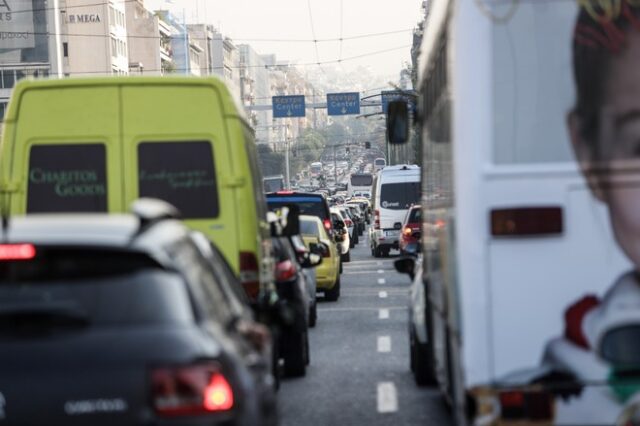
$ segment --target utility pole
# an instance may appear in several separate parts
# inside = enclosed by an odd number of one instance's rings
[[[333,146],[334,167],[334,185],[338,184],[337,183],[337,144],[334,143]]]

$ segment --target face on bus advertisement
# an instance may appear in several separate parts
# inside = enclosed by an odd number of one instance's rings
[[[574,33],[574,76],[576,81],[577,99],[575,110],[570,114],[568,121],[571,139],[577,158],[594,195],[606,205],[609,211],[612,229],[619,245],[638,270],[640,270],[640,11],[640,2],[633,0],[607,0],[611,2],[581,1],[583,5]],[[606,5],[604,9],[596,8],[595,4]]]

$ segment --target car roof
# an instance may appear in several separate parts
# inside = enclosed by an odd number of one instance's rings
[[[5,243],[30,243],[35,245],[66,246],[108,249],[147,253],[151,257],[164,264],[170,264],[170,258],[162,249],[172,242],[188,238],[191,231],[179,219],[163,217],[148,221],[134,214],[34,214],[25,216],[12,217],[8,219],[6,227],[2,232],[2,238]]]
[[[300,220],[310,222],[314,222],[322,226],[322,222],[320,218],[316,216],[306,215],[301,215],[299,216]]]

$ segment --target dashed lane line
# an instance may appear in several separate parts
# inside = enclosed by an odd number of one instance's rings
[[[388,297],[388,293],[385,291],[380,291],[378,294],[379,298],[386,298]]]
[[[377,341],[377,351],[381,353],[387,353],[391,352],[391,337],[389,336],[378,336]]]
[[[378,319],[389,319],[390,315],[390,309],[386,308],[381,308],[383,309],[379,309]]]
[[[380,308],[375,306],[367,307],[328,307],[326,308],[321,305],[318,305],[318,311],[327,312],[342,312],[365,311],[380,311]],[[400,310],[405,311],[408,307],[400,306],[395,306],[397,307],[383,308],[390,312],[392,310]]]
[[[381,382],[377,384],[377,411],[380,413],[392,413],[398,411],[398,404],[397,391],[395,386],[393,382]]]
[[[378,278],[378,284],[383,285],[387,282],[386,281],[384,278],[380,278],[379,280]]]
[[[385,271],[381,269],[380,269],[376,272],[379,274],[383,274]]]

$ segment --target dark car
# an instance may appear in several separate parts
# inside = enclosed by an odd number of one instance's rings
[[[288,191],[278,191],[280,192],[268,193],[266,197],[269,210],[274,211],[289,205],[294,204],[299,207],[299,214],[306,215],[317,216],[322,220],[325,227],[330,234],[333,233],[329,207],[327,200],[322,194],[316,193],[308,193]]]
[[[413,205],[407,212],[402,224],[399,241],[399,249],[401,254],[407,254],[407,252],[412,250],[414,247],[420,243],[421,236],[422,214],[421,206],[417,205]]]
[[[284,362],[284,373],[289,376],[304,376],[306,372],[306,367],[309,363],[308,327],[310,318],[309,300],[306,279],[296,251],[289,237],[273,237],[272,242],[276,265],[275,277],[277,290],[280,303],[286,305],[286,310],[290,316],[290,320],[280,328],[279,349],[280,355]]]
[[[136,215],[37,215],[12,219],[4,226],[0,254],[0,389],[2,395],[3,423],[23,425],[63,424],[68,425],[275,424],[277,420],[269,334],[266,328],[254,322],[249,308],[242,299],[240,287],[216,250],[206,250],[208,240],[185,227],[165,203],[147,200],[136,203]]]

